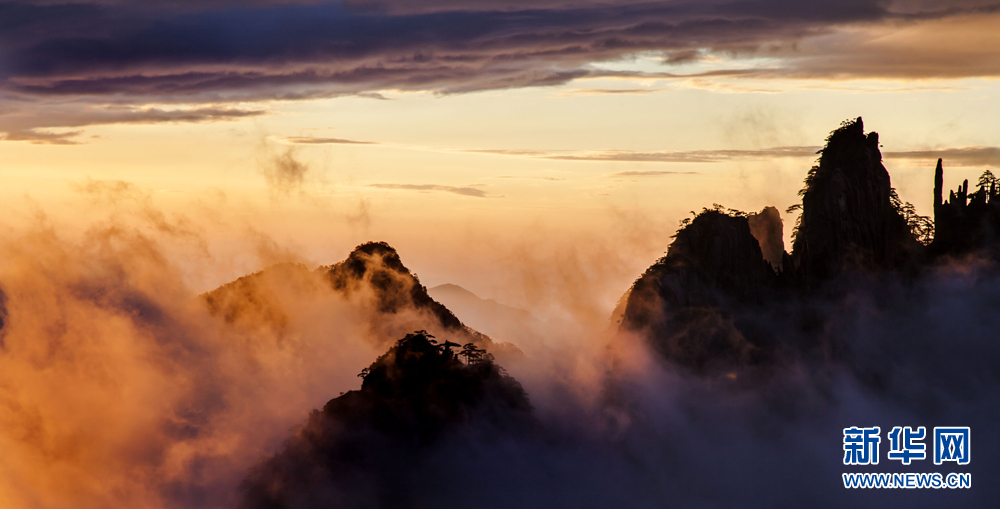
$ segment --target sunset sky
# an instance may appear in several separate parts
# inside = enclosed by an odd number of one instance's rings
[[[902,198],[929,215],[934,161],[944,157],[947,188],[1000,163],[1000,5],[989,1],[735,1],[603,2],[408,0],[333,2],[268,0],[154,1],[85,0],[70,4],[52,1],[0,3],[0,204],[7,233],[46,225],[72,238],[110,221],[126,221],[170,239],[192,291],[200,292],[277,261],[294,260],[313,265],[335,263],[363,240],[386,240],[428,286],[450,282],[515,305],[572,307],[571,297],[538,291],[569,280],[586,282],[593,306],[604,309],[666,248],[679,220],[714,202],[745,211],[797,203],[797,192],[826,135],[845,119],[863,116],[866,129],[880,132],[885,163]],[[785,215],[786,239],[795,219]]]

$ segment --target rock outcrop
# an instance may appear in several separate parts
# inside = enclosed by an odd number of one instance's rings
[[[631,287],[619,331],[641,335],[664,359],[681,366],[704,371],[713,366],[728,369],[767,362],[778,357],[778,351],[817,352],[827,356],[845,351],[837,338],[822,337],[821,331],[837,328],[816,318],[830,315],[820,310],[837,305],[838,296],[863,288],[879,288],[890,282],[906,284],[943,258],[972,255],[1000,263],[1000,184],[990,171],[982,174],[978,191],[969,194],[967,181],[943,201],[943,167],[939,159],[935,177],[934,221],[916,214],[914,207],[899,200],[882,163],[877,133],[864,133],[861,117],[832,132],[817,164],[807,174],[791,255],[783,251],[781,214],[771,206],[754,215],[717,207],[706,210],[680,229],[666,256],[649,268]]]
[[[462,323],[452,312],[429,296],[426,289],[403,264],[397,252],[385,242],[369,242],[356,247],[344,261],[328,267],[320,267],[317,271],[322,272],[334,288],[348,295],[359,291],[363,288],[373,290],[377,301],[377,309],[383,313],[396,313],[408,307],[412,307],[423,310],[435,317],[437,322],[445,329],[458,329],[462,327]]]
[[[784,270],[785,256],[783,233],[783,221],[777,208],[768,205],[758,213],[748,215],[747,217],[751,232],[760,246],[763,257],[775,270],[780,272]]]
[[[961,256],[979,252],[992,259],[1000,259],[1000,202],[1000,184],[992,172],[988,171],[981,176],[978,183],[978,190],[969,195],[969,183],[966,179],[958,189],[949,193],[948,200],[943,201],[943,161],[939,159],[935,170],[934,193],[934,222],[935,232],[934,239],[928,248],[933,257],[952,256]]]
[[[820,285],[846,270],[891,271],[903,266],[920,249],[905,219],[892,204],[893,193],[888,172],[882,164],[877,133],[864,134],[862,118],[852,122],[847,122],[829,136],[818,163],[809,172],[802,193],[802,213],[793,244],[792,258],[797,276],[807,284]]]
[[[678,233],[667,254],[648,269],[633,286],[628,297],[621,328],[650,338],[654,348],[667,358],[686,366],[704,368],[714,365],[745,364],[753,360],[755,347],[739,329],[734,320],[733,309],[756,305],[768,299],[778,284],[778,276],[766,260],[745,216],[729,214],[719,209],[706,209]]]

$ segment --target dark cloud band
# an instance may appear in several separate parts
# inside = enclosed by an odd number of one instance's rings
[[[378,96],[378,90],[427,90],[442,94],[533,86],[557,85],[588,77],[704,78],[717,77],[951,77],[1000,75],[991,53],[974,52],[940,58],[940,49],[908,47],[904,56],[892,46],[861,54],[853,49],[870,37],[860,32],[854,45],[799,45],[806,38],[837,33],[844,26],[878,27],[880,23],[916,23],[939,18],[958,19],[995,16],[996,6],[975,1],[917,4],[871,0],[836,2],[767,1],[585,2],[569,6],[561,2],[489,1],[472,5],[446,0],[428,3],[399,0],[384,2],[292,2],[261,0],[249,3],[221,0],[203,4],[166,0],[141,4],[113,1],[70,4],[0,2],[0,98],[0,102],[111,101],[139,106],[169,103],[217,105],[266,100],[295,100],[346,95]],[[718,69],[696,75],[665,72],[608,71],[593,64],[616,60],[639,53],[660,54],[665,65],[690,63],[711,54],[733,59],[765,56],[778,63],[772,68]],[[34,125],[13,126],[0,114],[0,132],[49,126],[39,114]]]

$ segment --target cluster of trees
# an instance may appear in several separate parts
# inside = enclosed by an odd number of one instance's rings
[[[980,189],[984,189],[988,191],[991,191],[996,188],[998,183],[1000,181],[990,170],[986,170],[979,178],[978,182],[978,186]]]
[[[460,357],[464,357],[467,364],[471,365],[483,362],[494,362],[494,355],[487,353],[485,349],[479,348],[470,342],[463,345],[461,350],[456,354],[451,349],[460,345],[447,340],[443,343],[438,343],[434,336],[424,331],[418,331],[417,333],[428,339],[431,344],[437,345],[438,350],[447,356],[456,355]]]
[[[460,356],[465,357],[467,364],[476,364],[484,362],[493,363],[494,359],[493,355],[488,353],[483,349],[477,347],[471,343],[466,343],[463,347],[462,351],[457,354]]]
[[[473,365],[483,363],[494,363],[495,359],[493,355],[489,353],[484,349],[478,347],[472,342],[461,345],[461,350],[455,353],[452,349],[460,346],[459,344],[446,340],[442,343],[438,342],[435,337],[424,330],[405,335],[407,336],[397,342],[397,347],[415,341],[425,342],[435,346],[438,352],[445,357],[464,357],[466,365]],[[371,368],[364,368],[357,376],[364,379],[371,373]]]
[[[914,237],[922,244],[926,246],[934,240],[935,226],[934,221],[931,217],[918,214],[915,207],[909,202],[903,202],[899,196],[895,188],[890,188],[890,202],[892,206],[904,219]]]

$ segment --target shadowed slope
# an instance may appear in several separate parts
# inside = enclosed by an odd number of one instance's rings
[[[487,430],[491,437],[523,433],[535,427],[531,406],[522,387],[493,362],[492,356],[468,346],[458,353],[452,351],[453,343],[438,344],[429,334],[419,331],[400,340],[361,374],[364,379],[360,390],[349,392],[328,402],[321,411],[313,411],[303,429],[287,441],[282,451],[257,467],[244,483],[243,508],[356,507],[405,506],[414,484],[433,483],[437,473],[421,470],[421,462],[432,456],[434,448],[465,430]]]
[[[707,366],[736,367],[774,359],[779,350],[808,351],[832,348],[821,333],[829,324],[815,318],[836,292],[857,290],[868,280],[883,280],[897,274],[915,274],[925,247],[913,235],[921,218],[897,197],[881,160],[877,133],[864,134],[862,118],[847,122],[829,135],[818,164],[809,171],[802,194],[802,213],[795,234],[792,256],[782,251],[782,220],[777,210],[769,206],[756,215],[716,207],[707,209],[679,231],[667,254],[638,279],[631,290],[620,331],[640,333],[667,360],[686,367],[702,369]]]
[[[756,348],[737,327],[729,310],[737,306],[759,303],[772,293],[779,277],[764,258],[746,217],[730,215],[720,209],[706,209],[678,232],[666,255],[649,268],[634,284],[629,295],[621,327],[625,331],[639,332],[645,335],[661,355],[685,366],[704,368],[711,364],[718,365],[744,364],[751,361]]]
[[[802,213],[794,241],[792,257],[797,274],[808,284],[821,284],[848,268],[872,271],[890,271],[903,268],[919,249],[906,220],[893,205],[893,193],[888,172],[882,164],[877,132],[865,134],[861,117],[846,123],[829,135],[818,164],[811,169],[806,179],[806,185],[802,192]]]
[[[991,171],[987,171],[979,178],[978,190],[970,194],[968,179],[956,190],[950,192],[947,200],[943,200],[943,161],[939,158],[935,173],[934,220],[934,239],[928,249],[933,256],[961,256],[976,253],[984,254],[995,260],[1000,258],[1000,202],[1000,183]]]

